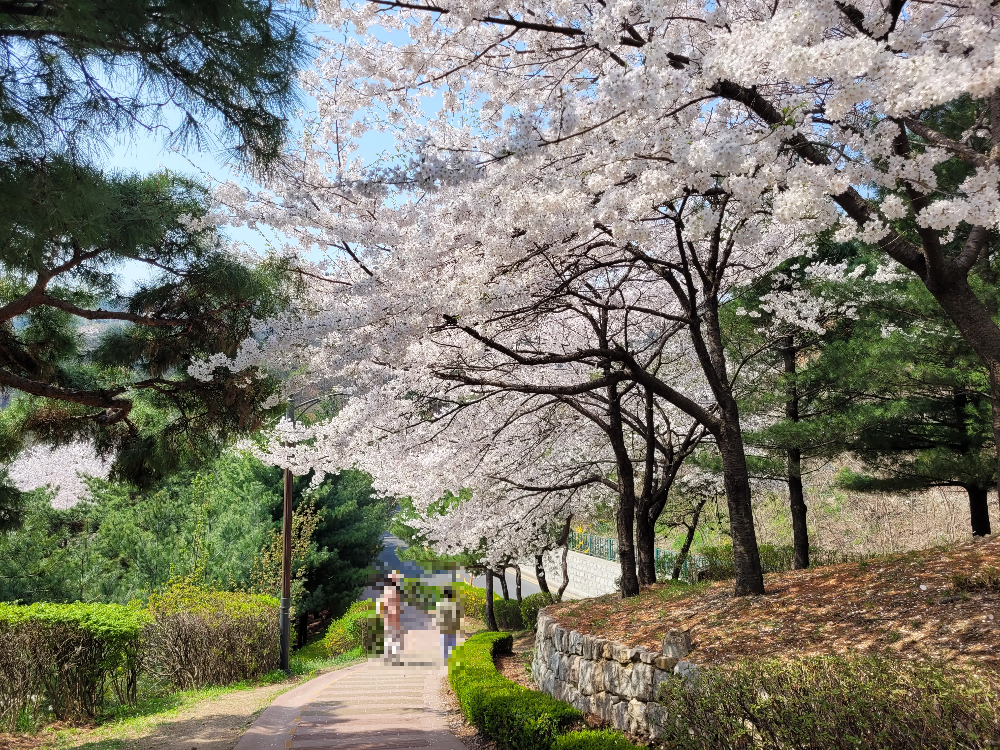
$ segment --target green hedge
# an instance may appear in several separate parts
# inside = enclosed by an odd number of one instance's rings
[[[518,631],[534,628],[539,610],[555,601],[550,594],[539,593],[524,597],[520,603],[513,599],[505,600],[494,592],[494,614],[499,630]],[[463,602],[467,615],[485,623],[485,613],[486,595],[485,590],[457,582],[455,589],[458,596]]]
[[[521,604],[515,599],[505,600],[501,598],[494,601],[494,615],[499,629],[506,631],[520,631],[525,630],[525,625],[522,619]]]
[[[554,602],[554,597],[550,594],[540,592],[523,598],[522,602],[520,606],[522,625],[523,629],[536,629],[538,612],[543,608]]]
[[[956,668],[946,668],[879,655],[850,656],[825,656],[775,660],[748,660],[727,668],[703,670],[696,681],[667,681],[660,698],[675,719],[667,724],[664,740],[668,747],[684,750],[775,750],[787,748],[822,748],[826,750],[861,750],[866,747],[893,750],[983,749],[1000,747],[1000,687],[995,674]]]
[[[279,656],[279,603],[277,599],[262,595],[208,590],[185,579],[176,579],[163,591],[150,597],[147,610],[152,619],[145,635],[146,666],[151,674],[165,683],[182,688],[192,688],[215,684],[226,684],[257,678],[277,668]]]
[[[582,730],[584,731],[571,732],[556,738],[552,746],[553,750],[635,750],[636,746],[621,734],[617,732],[608,730],[597,731],[591,730]]]
[[[21,605],[0,603],[0,730],[29,729],[50,716],[60,720],[93,719],[100,715],[110,697],[122,705],[135,705],[140,678],[167,686],[183,688],[237,682],[262,676],[276,668],[278,661],[278,601],[270,597],[207,590],[181,578],[150,598],[147,608],[109,604],[43,604]]]
[[[381,654],[384,640],[384,624],[381,616],[377,613],[375,601],[367,600],[354,603],[344,615],[331,623],[322,643],[331,657],[337,656],[362,646],[371,655]]]
[[[513,639],[509,634],[493,633],[481,633],[470,638],[455,651],[449,663],[449,680],[467,719],[489,737],[510,750],[549,750],[553,745],[553,739],[582,718],[582,714],[569,705],[538,692],[532,691],[505,678],[497,671],[493,660],[495,654],[510,653]]]
[[[449,663],[449,681],[469,722],[506,750],[562,750],[598,748],[634,748],[619,734],[608,732],[594,732],[587,730],[565,733],[583,721],[583,714],[567,704],[542,693],[521,686],[502,676],[495,667],[494,656],[512,652],[512,635],[492,632],[474,635],[456,649]],[[627,744],[607,744],[621,741]]]
[[[24,606],[0,603],[0,728],[12,731],[33,725],[40,716],[50,713],[60,720],[92,718],[100,713],[110,691],[122,703],[135,703],[140,666],[143,632],[150,622],[149,614],[138,608],[105,604],[59,604],[40,603]]]

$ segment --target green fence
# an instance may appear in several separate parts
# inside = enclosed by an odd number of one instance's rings
[[[587,533],[571,532],[569,540],[569,549],[581,553],[615,562],[620,562],[617,539]],[[656,547],[654,552],[658,577],[667,577],[671,575],[678,555],[676,552]],[[681,568],[680,578],[689,580],[695,571],[705,566],[706,561],[701,559],[699,555],[688,555]]]

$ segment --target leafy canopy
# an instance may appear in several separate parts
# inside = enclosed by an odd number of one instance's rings
[[[102,145],[109,134],[137,129],[167,129],[169,144],[219,145],[240,161],[268,164],[280,155],[287,132],[287,119],[296,101],[295,77],[307,51],[301,30],[302,10],[290,3],[255,0],[27,0],[0,4],[0,62],[6,74],[0,79],[0,160],[20,155],[36,157],[55,151],[87,152]],[[179,113],[180,122],[170,129],[167,122]]]

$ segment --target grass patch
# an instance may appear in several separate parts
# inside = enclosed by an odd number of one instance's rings
[[[274,690],[261,698],[268,703],[281,694],[323,671],[344,668],[363,661],[367,656],[360,647],[336,657],[328,657],[320,638],[292,653],[290,660],[292,677],[280,670],[274,670],[255,680],[248,680],[228,685],[161,693],[148,690],[142,691],[140,700],[133,706],[121,705],[109,706],[105,713],[93,726],[64,728],[42,732],[35,747],[53,750],[76,748],[83,750],[118,750],[127,746],[127,741],[150,733],[160,726],[176,720],[202,703],[216,700],[235,693],[273,686]]]
[[[695,681],[669,681],[662,686],[660,699],[673,719],[665,723],[663,739],[674,750],[780,750],[787,748],[822,748],[826,750],[907,750],[919,748],[930,750],[996,748],[995,738],[1000,737],[1000,694],[996,683],[970,669],[937,666],[881,655],[843,657],[835,656],[742,661],[726,667],[704,670]]]

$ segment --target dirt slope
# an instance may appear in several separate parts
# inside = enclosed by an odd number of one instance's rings
[[[636,646],[660,651],[660,641],[669,628],[689,629],[693,641],[692,662],[714,665],[748,656],[770,656],[893,650],[906,657],[973,663],[1000,670],[1000,535],[952,547],[766,576],[765,596],[737,598],[731,594],[732,582],[690,587],[655,585],[628,601],[612,596],[558,604],[546,609],[566,627]]]

